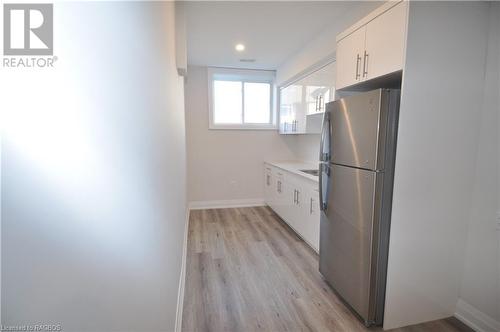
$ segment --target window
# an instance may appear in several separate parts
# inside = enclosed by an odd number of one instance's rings
[[[222,68],[209,68],[208,74],[209,94],[209,129],[276,129],[276,118],[273,105],[274,72],[270,71],[228,69]]]

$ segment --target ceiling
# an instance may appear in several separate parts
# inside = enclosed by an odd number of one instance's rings
[[[337,20],[345,18],[355,12],[359,16],[360,7],[366,8],[366,14],[379,4],[350,1],[341,1],[300,2],[294,1],[268,2],[260,1],[214,2],[210,1],[194,2],[184,2],[186,13],[188,60],[189,65],[214,66],[241,68],[276,69],[282,63]],[[234,50],[234,45],[242,42],[246,47],[245,51],[240,53]],[[240,59],[255,59],[255,62],[240,62]]]

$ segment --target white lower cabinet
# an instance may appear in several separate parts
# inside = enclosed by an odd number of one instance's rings
[[[272,209],[300,236],[315,250],[319,251],[319,229],[320,219],[318,189],[318,182],[284,170],[266,163],[264,169],[265,202]]]
[[[304,230],[304,238],[310,239],[315,242],[311,242],[315,250],[319,250],[319,240],[320,222],[319,199],[319,192],[317,188],[307,190],[306,212],[306,222],[307,226]]]
[[[284,182],[284,177],[282,172],[275,171],[273,170],[274,177],[275,181],[275,189],[276,189],[274,197],[275,204],[275,208],[274,209],[278,214],[282,215],[286,213],[287,212],[285,206],[287,201],[286,198],[286,194],[287,188]]]
[[[270,166],[266,165],[264,171],[264,191],[265,197],[270,197],[272,196],[272,192],[274,189],[273,185],[272,170]],[[268,204],[270,203],[272,202],[268,202]]]

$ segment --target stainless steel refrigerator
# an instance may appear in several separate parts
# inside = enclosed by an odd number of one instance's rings
[[[324,278],[335,291],[357,314],[367,326],[382,324],[383,320],[388,248],[397,128],[400,94],[399,90],[378,89],[348,97],[328,103],[325,111],[321,138],[320,161],[320,206],[321,210],[320,231],[319,269]]]

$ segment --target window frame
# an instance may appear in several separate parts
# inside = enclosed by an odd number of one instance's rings
[[[275,75],[275,71],[265,70],[235,69],[227,68],[207,67],[208,76],[208,96],[209,118],[209,129],[214,130],[277,130],[277,120],[275,96],[276,96]],[[242,122],[244,118],[245,111],[244,106],[245,102],[244,83],[268,83],[270,86],[270,118],[268,123],[250,123],[218,124],[214,122],[214,107],[213,88],[215,80],[232,81],[242,82]]]

